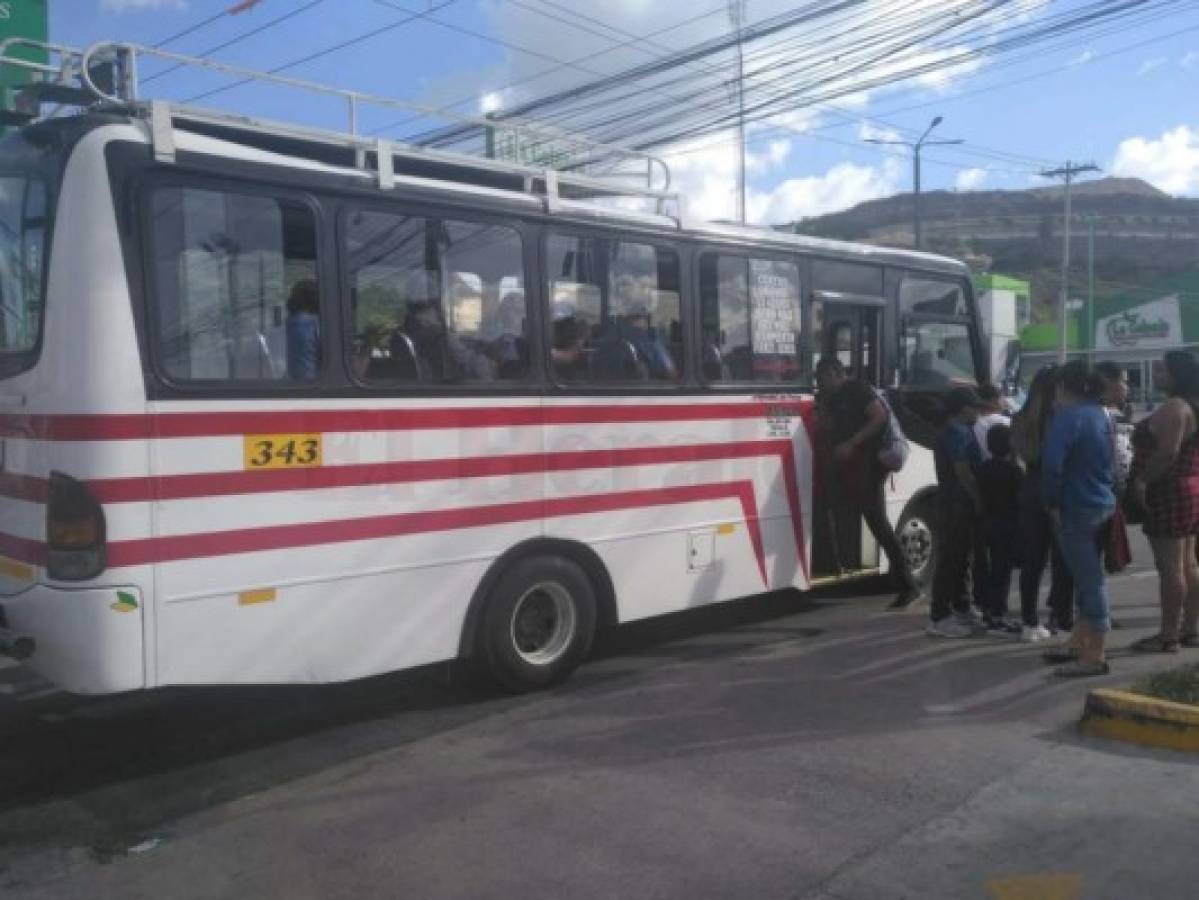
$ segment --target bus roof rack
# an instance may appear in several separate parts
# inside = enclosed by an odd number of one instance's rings
[[[123,111],[147,120],[156,158],[167,163],[174,160],[174,130],[177,126],[263,147],[286,146],[286,154],[328,161],[331,150],[345,164],[374,173],[383,188],[394,186],[396,174],[415,174],[442,180],[507,187],[541,196],[551,213],[563,199],[584,201],[634,199],[651,202],[653,213],[672,216],[680,225],[683,211],[680,196],[670,191],[670,169],[661,158],[528,121],[467,116],[394,98],[347,89],[136,44],[101,42],[82,49],[21,38],[0,40],[0,66],[23,70],[30,81],[22,87],[6,89],[0,108],[0,125],[23,125],[60,115],[63,107]],[[185,66],[239,79],[194,98],[199,99],[248,83],[268,85],[339,101],[346,117],[346,129],[336,130],[260,118],[192,104],[146,98],[145,82]],[[429,121],[473,128],[465,149],[445,150],[379,136],[396,125]],[[404,113],[405,119],[363,134],[359,123],[365,111],[371,109]],[[145,59],[168,63],[168,67],[143,79],[140,73]]]

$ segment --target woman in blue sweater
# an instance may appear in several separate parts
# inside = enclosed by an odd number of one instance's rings
[[[1101,535],[1117,504],[1113,490],[1114,438],[1109,418],[1098,401],[1099,385],[1084,363],[1075,360],[1062,368],[1059,386],[1059,407],[1042,448],[1042,485],[1044,501],[1055,526],[1058,543],[1075,582],[1080,615],[1075,624],[1078,659],[1054,670],[1061,677],[1082,677],[1106,674],[1109,670],[1105,657],[1106,634],[1110,629],[1110,608],[1105,588]]]

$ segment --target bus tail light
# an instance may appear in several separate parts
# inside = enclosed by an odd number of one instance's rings
[[[97,577],[106,567],[106,523],[102,507],[82,483],[62,473],[54,472],[50,476],[49,499],[47,510],[47,573],[50,578],[65,581],[80,581]]]

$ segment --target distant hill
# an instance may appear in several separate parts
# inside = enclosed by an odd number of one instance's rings
[[[1152,294],[1158,285],[1199,269],[1199,199],[1173,197],[1136,178],[1105,178],[1075,184],[1072,199],[1071,296],[1082,297],[1087,292],[1089,235],[1093,224],[1095,292],[1098,300],[1120,295]],[[921,202],[925,249],[965,259],[978,272],[1001,272],[1030,280],[1033,287],[1033,320],[1049,321],[1059,288],[1064,214],[1063,189],[1060,185],[1022,190],[961,192],[937,191],[922,194]],[[912,194],[904,194],[860,204],[852,209],[781,226],[782,230],[830,238],[906,247],[912,244]]]

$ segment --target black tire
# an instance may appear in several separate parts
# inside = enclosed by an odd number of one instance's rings
[[[936,528],[934,528],[935,498],[929,495],[913,500],[904,511],[895,533],[905,558],[909,573],[917,587],[927,596],[931,591],[938,553]]]
[[[485,674],[508,690],[522,692],[544,689],[565,681],[589,653],[596,630],[597,607],[594,587],[581,566],[564,557],[545,555],[528,557],[516,561],[502,574],[487,596],[477,635],[476,656]]]

